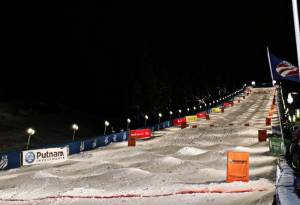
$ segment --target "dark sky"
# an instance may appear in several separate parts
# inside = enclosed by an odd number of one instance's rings
[[[78,106],[96,109],[105,114],[113,110],[117,113],[124,112],[138,104],[149,109],[160,102],[151,101],[164,96],[161,100],[182,103],[181,99],[197,95],[204,95],[207,90],[211,90],[218,86],[223,86],[229,89],[240,86],[253,80],[261,82],[270,81],[268,64],[266,54],[266,45],[276,55],[297,64],[291,1],[284,0],[262,1],[245,0],[243,1],[201,1],[196,4],[183,3],[178,4],[128,3],[105,5],[100,2],[72,4],[63,3],[54,5],[48,4],[39,5],[35,4],[13,5],[7,8],[2,30],[3,56],[1,90],[1,98],[38,98],[70,102]]]

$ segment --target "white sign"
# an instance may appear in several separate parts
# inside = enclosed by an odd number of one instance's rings
[[[22,163],[23,167],[25,165],[42,164],[51,163],[56,163],[66,161],[67,159],[68,152],[67,147],[63,147],[65,148],[56,148],[40,149],[34,150],[22,151]]]

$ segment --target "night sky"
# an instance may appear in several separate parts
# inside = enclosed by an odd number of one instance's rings
[[[187,105],[195,99],[215,92],[216,88],[226,88],[228,92],[254,80],[258,82],[271,82],[266,52],[267,45],[272,53],[295,64],[297,63],[291,1],[284,0],[268,1],[245,1],[201,1],[196,4],[181,3],[177,4],[130,3],[114,4],[90,3],[70,4],[64,3],[53,5],[47,4],[39,5],[35,4],[13,5],[7,8],[2,30],[2,61],[1,100],[21,100],[39,99],[49,102],[62,102],[79,109],[104,115],[125,115],[138,111],[142,113],[156,112],[166,107],[178,107]]]

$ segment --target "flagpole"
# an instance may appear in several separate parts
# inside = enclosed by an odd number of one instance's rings
[[[273,87],[274,86],[273,83],[273,79],[274,81],[273,76],[273,75],[271,63],[269,51],[268,46],[267,49],[267,53],[269,65],[272,82]]]
[[[297,56],[298,61],[299,75],[299,81],[300,79],[300,38],[299,23],[298,8],[297,4],[297,0],[292,0],[293,11],[295,34],[296,40]]]

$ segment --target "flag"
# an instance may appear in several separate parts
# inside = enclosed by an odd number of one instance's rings
[[[298,68],[290,63],[290,62],[282,60],[278,58],[270,53],[269,52],[270,64],[272,75],[274,80],[288,80],[300,83],[299,74],[299,68]]]

